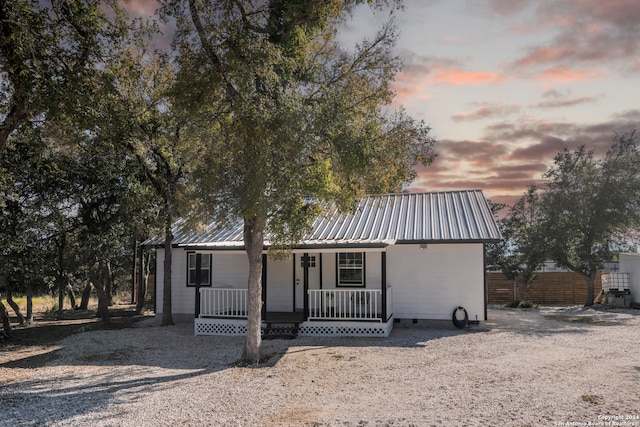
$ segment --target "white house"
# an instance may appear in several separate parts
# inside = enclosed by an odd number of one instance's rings
[[[478,190],[403,194],[366,197],[351,213],[342,213],[330,207],[314,222],[312,232],[295,247],[287,260],[274,260],[267,257],[268,235],[263,256],[263,319],[265,327],[285,321],[295,323],[296,332],[304,335],[388,336],[395,319],[427,319],[450,320],[456,307],[464,307],[471,320],[486,321],[485,244],[502,238],[484,195]],[[241,223],[222,230],[212,223],[204,234],[175,228],[172,273],[172,307],[174,318],[195,318],[195,333],[201,335],[246,334],[246,315],[248,264],[242,240],[243,228]],[[163,249],[158,249],[156,283],[162,284]],[[162,286],[157,286],[156,301],[163,301]],[[157,316],[163,308],[158,304]]]

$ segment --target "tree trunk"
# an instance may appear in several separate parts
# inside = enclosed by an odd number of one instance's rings
[[[106,291],[108,287],[108,283],[110,279],[110,267],[109,262],[105,260],[101,260],[98,264],[97,268],[98,268],[96,279],[94,282],[94,286],[96,290],[98,298],[98,307],[96,317],[99,317],[104,323],[109,323],[108,298]]]
[[[165,256],[163,268],[164,275],[163,280],[163,308],[161,326],[168,326],[174,324],[172,316],[172,295],[171,288],[172,256],[172,248],[173,236],[171,226],[172,228],[172,218],[171,207],[168,203],[166,207],[165,239],[164,250]]]
[[[58,286],[58,309],[57,320],[62,320],[63,318],[63,314],[64,292],[65,287],[64,282],[64,277],[60,276],[57,278]]]
[[[586,281],[587,289],[586,297],[585,306],[586,307],[592,306],[594,303],[594,296],[595,298],[594,289],[595,277],[596,273],[592,273],[588,275],[584,275]]]
[[[76,308],[77,310],[77,304],[75,294],[72,285],[69,283],[67,283],[66,290],[68,296],[70,301],[71,308],[75,310]]]
[[[83,291],[81,299],[81,303],[78,309],[85,310],[89,309],[88,308],[88,304],[90,299],[92,283],[90,280],[89,282],[85,287]]]
[[[138,240],[134,239],[133,247],[132,280],[131,295],[131,299],[130,304],[136,304],[136,314],[138,314],[137,302],[138,288],[139,284],[138,275]]]
[[[255,365],[260,362],[261,338],[262,287],[262,254],[264,242],[264,236],[265,222],[264,218],[255,217],[253,218],[244,220],[244,243],[249,262],[248,295],[247,326],[247,333],[244,350],[242,356],[242,361]]]
[[[145,254],[143,249],[141,249],[140,255],[140,267],[142,275],[141,279],[137,282],[137,289],[136,314],[142,314],[145,305],[146,291],[149,276],[150,272],[150,263],[151,259],[150,254]]]
[[[12,309],[15,313],[18,320],[20,326],[25,326],[25,319],[19,308],[18,304],[13,300],[12,295],[12,286],[8,280],[5,285],[7,297],[6,298],[7,302]]]
[[[4,305],[0,300],[0,320],[2,321],[4,334],[7,337],[12,337],[12,330],[8,313]]]
[[[28,282],[25,286],[26,298],[26,325],[30,327],[33,323],[33,294],[31,286]]]

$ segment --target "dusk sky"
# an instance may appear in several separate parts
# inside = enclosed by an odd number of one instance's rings
[[[410,187],[414,191],[481,189],[495,202],[511,203],[526,190],[527,186],[539,181],[552,162],[554,154],[566,146],[570,148],[585,144],[601,154],[611,142],[614,132],[625,132],[640,126],[640,3],[636,0],[564,0],[560,1],[492,0],[406,0],[404,11],[394,11],[395,21],[400,30],[398,48],[405,61],[405,69],[395,78],[396,104],[404,106],[411,115],[429,124],[436,139],[438,157],[432,165],[419,171],[419,180]],[[358,10],[349,28],[352,33],[363,33],[389,18],[389,14],[374,14],[363,8]]]
[[[584,144],[601,154],[611,142],[615,132],[623,133],[640,126],[640,2],[633,0],[405,0],[405,10],[373,14],[367,7],[358,8],[342,35],[343,42],[352,44],[366,35],[371,36],[391,15],[399,29],[398,52],[404,59],[406,65],[395,81],[396,105],[403,105],[412,117],[423,120],[432,127],[432,134],[437,140],[437,159],[431,166],[419,169],[419,179],[409,188],[414,191],[482,189],[492,201],[511,203],[531,184],[539,182],[558,151]],[[137,0],[127,7],[142,15],[151,14],[158,4],[154,0]]]

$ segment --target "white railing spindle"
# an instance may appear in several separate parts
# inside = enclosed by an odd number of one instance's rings
[[[382,321],[382,311],[381,307],[382,295],[381,290],[369,289],[324,289],[320,290],[309,290],[309,320],[367,320]]]
[[[242,318],[246,317],[247,307],[247,295],[248,293],[246,289],[218,288],[200,288],[200,317],[219,317]]]

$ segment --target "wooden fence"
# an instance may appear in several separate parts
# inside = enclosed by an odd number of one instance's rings
[[[526,289],[525,299],[538,304],[584,304],[586,300],[586,282],[583,276],[572,272],[545,272],[536,274],[536,278]],[[508,279],[501,273],[487,272],[488,304],[511,304],[514,300],[514,282]],[[594,296],[598,294],[602,288],[601,281],[601,274],[598,273],[595,280],[594,289]]]

